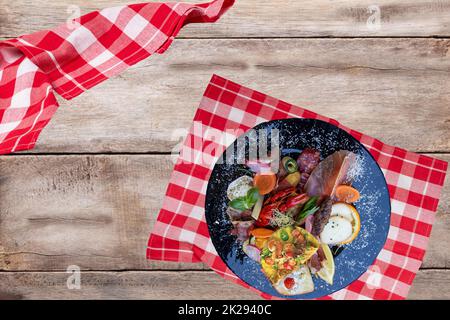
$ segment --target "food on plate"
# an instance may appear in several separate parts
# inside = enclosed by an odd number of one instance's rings
[[[279,159],[279,171],[274,173],[269,162],[265,161],[251,160],[247,162],[248,174],[237,178],[228,186],[227,195],[229,200],[227,212],[233,227],[232,232],[242,244],[244,253],[261,266],[263,272],[277,291],[285,295],[297,295],[314,291],[313,276],[332,286],[335,272],[334,257],[330,245],[343,247],[356,239],[361,228],[361,220],[355,204],[360,199],[360,193],[352,184],[352,176],[349,172],[356,163],[356,154],[345,150],[340,150],[323,159],[319,151],[313,148],[305,148],[295,156],[291,153]]]
[[[298,171],[298,165],[296,161],[292,158],[287,156],[283,158],[281,162],[282,166],[281,168],[284,169],[287,174],[297,173]]]
[[[351,166],[355,164],[356,159],[356,155],[350,151],[342,150],[332,154],[319,163],[312,172],[306,183],[305,189],[309,196],[327,196],[334,197],[334,191],[337,186],[346,182],[350,179],[347,175]]]
[[[360,196],[359,191],[352,187],[347,185],[341,185],[337,186],[335,194],[337,199],[340,201],[349,203],[353,203],[359,200]]]
[[[265,228],[255,228],[257,229],[253,229],[251,233],[254,237],[259,238],[268,238],[272,236],[274,232],[273,230]]]
[[[299,171],[301,174],[300,187],[303,188],[308,180],[310,175],[312,171],[316,168],[320,161],[320,152],[316,150],[311,148],[306,148],[308,149],[303,150],[299,156],[297,160]]]
[[[358,235],[361,228],[361,223],[359,214],[355,207],[349,204],[340,202],[333,204],[331,211],[331,218],[339,218],[337,226],[330,223],[337,221],[334,219],[330,219],[328,223],[327,233],[324,236],[323,242],[330,244],[344,244],[352,242]],[[347,233],[347,237],[343,236]],[[349,232],[349,226],[350,228],[350,235]],[[340,239],[340,241],[336,240]],[[340,238],[345,237],[342,239]],[[321,236],[322,239],[322,233]]]
[[[248,210],[239,210],[232,208],[234,207],[229,206],[227,209],[227,214],[229,217],[231,221],[243,221],[250,220],[251,214],[252,216],[252,211]]]
[[[320,238],[321,242],[331,245],[339,244],[344,242],[351,237],[353,232],[353,228],[351,222],[344,218],[339,216],[330,217],[322,232],[320,234]]]
[[[260,213],[261,212],[264,201],[264,196],[259,194],[258,199],[255,204],[252,211],[252,215],[253,219],[258,220]]]
[[[309,293],[314,291],[314,285],[312,277],[308,267],[304,265],[302,265],[291,274],[280,280],[278,283],[274,284],[274,288],[281,294],[289,296],[290,295],[297,295]]]
[[[246,196],[247,192],[253,187],[253,181],[252,177],[245,175],[244,175],[233,181],[228,187],[227,192],[227,196],[229,200],[234,200],[234,199]]]
[[[311,231],[314,236],[316,236],[320,235],[323,230],[325,226],[328,222],[330,218],[331,214],[332,206],[332,202],[330,197],[327,197],[322,203],[314,218],[312,225],[312,231]]]
[[[253,228],[253,222],[251,221],[232,221],[233,226],[233,230],[230,232],[234,235],[236,235],[238,240],[243,241],[247,240],[249,237],[250,233]]]
[[[335,272],[335,268],[334,259],[331,250],[328,245],[322,243],[321,246],[318,251],[319,253],[319,251],[323,253],[319,258],[320,263],[320,267],[317,272],[317,275],[326,282],[332,286]]]
[[[261,263],[262,269],[273,285],[277,285],[279,281],[295,271],[302,265],[304,265],[317,250],[319,246],[318,240],[305,230],[299,227],[287,227],[278,229],[266,243],[265,247],[261,250]]]
[[[282,190],[287,189],[291,187],[295,187],[300,183],[301,177],[301,175],[298,171],[290,174],[289,174],[283,179],[279,182],[277,189],[281,191]]]
[[[243,250],[251,259],[255,261],[259,261],[261,252],[261,249],[254,244],[250,244],[248,241],[243,244]]]
[[[236,210],[241,211],[249,210],[253,208],[259,199],[259,192],[257,188],[250,188],[244,196],[239,197],[235,198],[231,201],[230,200],[229,206]]]
[[[265,195],[271,192],[275,187],[277,182],[277,178],[275,173],[270,172],[266,172],[268,173],[262,173],[256,174],[253,181],[255,186],[258,190],[261,195]]]

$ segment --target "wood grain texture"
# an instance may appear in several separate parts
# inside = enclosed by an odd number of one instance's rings
[[[109,299],[113,298],[156,299],[256,299],[256,295],[219,277],[201,264],[189,264],[146,261],[145,254],[147,239],[156,218],[173,165],[169,155],[138,155],[134,153],[166,153],[171,151],[184,136],[211,75],[216,73],[253,88],[337,119],[346,125],[384,141],[414,151],[447,153],[433,155],[450,162],[450,87],[448,83],[450,71],[450,40],[427,37],[450,37],[450,0],[381,0],[376,2],[380,9],[380,28],[372,28],[368,25],[370,0],[340,0],[273,1],[241,0],[217,23],[210,25],[191,25],[183,29],[179,38],[165,55],[151,58],[69,102],[60,99],[61,108],[29,155],[0,156],[0,299]],[[77,5],[83,14],[101,8],[135,2],[119,0],[35,0],[0,1],[0,39],[52,27],[77,15]],[[424,263],[414,282],[409,299],[450,298],[450,269],[450,207],[450,179],[447,179]],[[65,269],[70,265],[79,265],[82,271],[82,290],[67,290]],[[115,155],[84,155],[88,153],[119,153]],[[409,38],[382,39],[378,37],[405,37]]]
[[[186,28],[180,35],[185,37],[317,37],[340,36],[351,37],[368,36],[450,36],[450,0],[422,0],[418,1],[382,0],[374,2],[370,0],[337,0],[333,1],[323,0],[288,1],[282,0],[262,1],[258,0],[236,1],[235,6],[218,22],[211,26],[193,25]],[[74,6],[79,6],[82,15],[93,10],[129,3],[134,1],[108,0],[87,1],[83,0],[40,0],[32,1],[22,0],[14,1],[0,0],[0,37],[12,37],[46,28],[50,28],[65,21],[74,14]],[[368,8],[375,3],[379,6],[380,24],[375,27],[373,23],[368,23],[369,18],[375,13]],[[199,1],[190,0],[185,2],[195,3]]]
[[[63,271],[70,265],[78,265],[84,270],[115,270],[206,269],[202,264],[185,264],[154,262],[145,260],[145,250],[149,234],[159,211],[172,166],[171,157],[152,155],[106,155],[90,156],[32,156],[0,157],[0,270],[11,271],[28,271],[32,270]],[[440,204],[436,223],[432,233],[431,243],[423,266],[427,268],[444,268],[450,266],[450,253],[448,249],[450,222],[450,181],[447,180]],[[450,155],[438,155],[442,159],[449,161]]]
[[[67,279],[69,274],[65,273],[45,272],[18,272],[10,273],[0,272],[0,299],[171,299],[191,299],[202,300],[206,299],[237,300],[259,299],[258,295],[240,286],[225,280],[213,272],[191,271],[185,272],[181,271],[175,272],[160,271],[146,272],[81,272],[81,290],[67,290]],[[408,299],[441,299],[445,297],[450,297],[450,270],[422,270],[417,275]]]
[[[184,264],[146,261],[145,254],[148,237],[159,210],[172,167],[169,156],[103,156],[89,157],[79,156],[43,157],[25,156],[23,157],[3,157],[0,161],[0,270],[64,270],[70,265],[74,264],[88,270],[161,269],[204,269],[203,264]]]
[[[276,39],[270,40],[179,40],[164,56],[155,56],[69,102],[61,100],[61,106],[54,118],[42,134],[33,153],[168,152],[177,144],[189,126],[211,75],[215,73],[273,96],[337,119],[347,126],[378,138],[387,143],[415,151],[427,152],[450,151],[450,87],[448,83],[450,72],[450,40],[422,39]]]

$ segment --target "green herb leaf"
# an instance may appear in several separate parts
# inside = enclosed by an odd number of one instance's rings
[[[251,188],[247,193],[246,200],[250,207],[254,207],[252,206],[255,205],[259,198],[259,193],[258,188],[254,187],[256,188]]]
[[[257,188],[251,188],[247,193],[247,195],[242,197],[237,198],[233,200],[229,203],[230,206],[235,209],[241,211],[249,210],[250,209],[255,205],[259,198],[259,192]]]
[[[305,204],[302,211],[305,211],[310,209],[316,206],[318,198],[320,198],[317,196],[313,196],[315,197],[310,198]]]
[[[315,197],[310,198],[305,204],[299,214],[298,213],[297,222],[298,222],[311,215],[318,211],[320,207],[316,205],[319,197],[315,196]]]
[[[249,209],[247,202],[245,197],[241,197],[233,200],[229,203],[230,206],[235,209],[240,211],[244,211],[248,209]]]
[[[304,211],[301,212],[299,216],[299,220],[303,219],[313,214],[319,210],[319,207],[315,206],[317,207],[314,207],[308,210]]]

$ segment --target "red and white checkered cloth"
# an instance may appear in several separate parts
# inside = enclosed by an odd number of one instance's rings
[[[53,90],[67,99],[71,99],[108,78],[117,74],[154,53],[163,53],[169,46],[182,27],[188,23],[207,22],[214,22],[233,4],[235,0],[216,0],[209,3],[195,5],[184,3],[146,3],[110,8],[90,13],[53,29],[39,32],[13,39],[0,42],[0,154],[33,148],[41,130],[47,125],[58,106]]]
[[[383,143],[378,140],[350,129],[333,120],[250,89],[214,75],[205,92],[171,177],[164,202],[148,244],[147,255],[148,259],[183,262],[204,262],[220,275],[244,286],[250,287],[235,276],[218,255],[211,241],[204,215],[205,198],[209,176],[217,159],[238,135],[264,121],[289,118],[311,118],[318,119],[331,123],[348,132],[363,144],[371,153],[381,168],[387,181],[392,207],[391,223],[387,241],[373,264],[366,273],[347,287],[324,298],[333,299],[401,299],[406,298],[411,285],[424,257],[445,177],[447,169],[447,162],[403,150]],[[274,298],[251,287],[265,298]]]

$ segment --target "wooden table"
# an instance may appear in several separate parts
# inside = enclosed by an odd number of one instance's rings
[[[225,281],[201,264],[164,263],[145,260],[146,240],[158,213],[173,164],[170,153],[179,142],[181,130],[189,127],[201,96],[212,74],[218,74],[285,100],[335,118],[346,125],[395,145],[450,161],[450,1],[417,1],[379,0],[381,24],[368,24],[370,1],[358,0],[263,1],[242,0],[215,25],[189,25],[165,55],[152,57],[119,76],[102,84],[70,102],[60,99],[61,107],[33,151],[0,157],[0,298],[53,298],[248,299],[258,298],[253,293]],[[125,3],[117,0],[62,0],[14,1],[0,0],[0,38],[9,38],[64,22],[74,8],[68,5],[79,5],[82,12]],[[411,299],[450,298],[450,179],[447,179],[425,261],[414,282],[410,295]],[[69,290],[66,285],[68,265],[81,267],[81,290]]]

